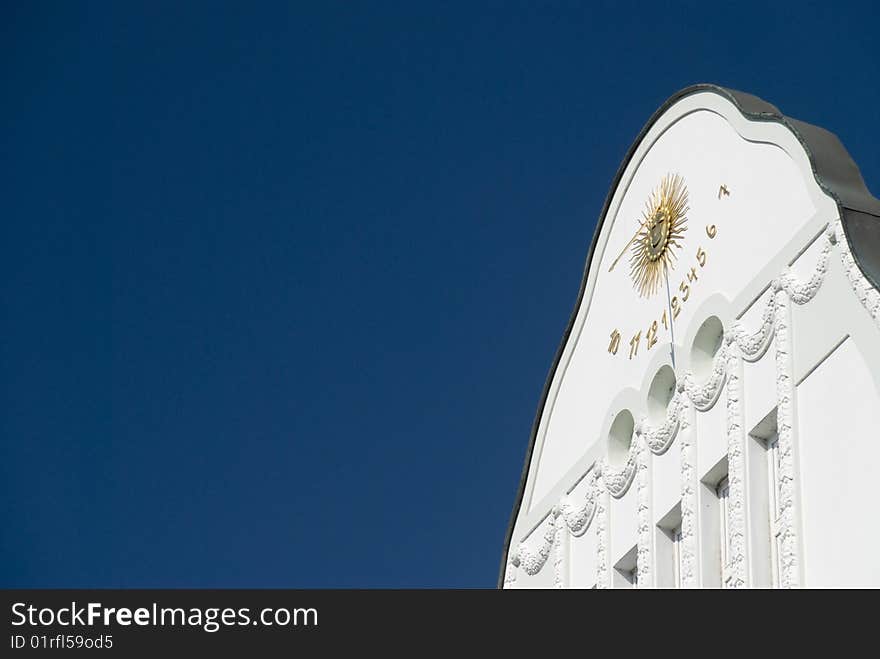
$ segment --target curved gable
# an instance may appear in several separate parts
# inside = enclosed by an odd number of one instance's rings
[[[499,585],[503,583],[510,545],[520,542],[585,475],[593,463],[610,457],[623,409],[632,415],[632,426],[661,421],[675,373],[682,375],[704,368],[695,344],[707,318],[715,318],[729,328],[767,292],[770,281],[795,260],[829,224],[839,219],[854,261],[875,289],[880,281],[880,203],[867,192],[858,170],[838,140],[827,131],[784,117],[776,108],[756,97],[709,85],[698,85],[675,94],[654,114],[631,147],[612,184],[591,244],[577,302],[547,379],[537,413],[505,545]],[[679,235],[647,234],[661,183],[677,176],[686,195],[685,221]],[[663,270],[662,285],[645,291],[638,277],[670,238],[669,265]],[[672,370],[671,385],[663,374]]]

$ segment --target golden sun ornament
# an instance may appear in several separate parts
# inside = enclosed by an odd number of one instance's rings
[[[630,267],[633,283],[640,296],[646,298],[651,296],[660,289],[667,269],[671,269],[676,255],[672,247],[681,249],[684,233],[687,229],[688,193],[682,177],[677,174],[664,176],[664,177],[647,202],[641,226],[632,244],[630,260]]]

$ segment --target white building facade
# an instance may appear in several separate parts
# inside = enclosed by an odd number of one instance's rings
[[[880,587],[880,563],[871,559],[880,537],[871,468],[880,461],[880,203],[868,191],[848,153],[832,133],[788,118],[760,98],[710,85],[699,85],[675,94],[654,114],[634,143],[615,178],[597,226],[576,305],[548,377],[534,426],[504,551],[498,586],[505,588],[760,587]]]

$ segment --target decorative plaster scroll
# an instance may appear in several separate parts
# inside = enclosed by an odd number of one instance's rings
[[[726,565],[722,566],[725,586],[731,588],[738,588],[747,586],[747,575],[745,541],[745,512],[744,463],[745,439],[742,418],[742,358],[732,333],[725,336],[725,341],[730,347],[728,353],[727,392],[728,481],[729,489],[727,511],[727,558]]]
[[[638,442],[637,465],[637,513],[638,517],[637,542],[637,588],[649,588],[653,586],[652,558],[653,550],[652,542],[653,538],[651,516],[650,461],[650,451],[644,437],[640,437]]]
[[[827,271],[828,259],[832,245],[830,238],[826,232],[824,246],[810,279],[804,282],[798,281],[788,268],[781,274],[779,285],[787,294],[791,300],[800,306],[813,299],[821,286]]]
[[[775,320],[775,298],[771,294],[763,311],[761,326],[753,333],[749,333],[739,320],[735,323],[732,331],[735,338],[736,344],[745,360],[751,362],[755,362],[764,356],[772,340]]]
[[[597,539],[596,547],[597,551],[596,583],[597,589],[605,589],[610,588],[609,561],[608,556],[609,546],[607,515],[609,500],[603,476],[600,472],[597,482],[597,502],[596,519],[597,529],[596,533]]]
[[[725,342],[714,359],[711,372],[707,379],[701,384],[697,384],[695,377],[690,371],[684,376],[685,391],[696,409],[700,411],[711,409],[717,400],[723,388],[727,365],[729,348]]]
[[[597,489],[596,485],[598,470],[592,469],[588,478],[583,505],[576,506],[572,500],[570,495],[563,497],[560,507],[565,523],[572,535],[579,537],[584,533],[591,523],[596,510]]]
[[[610,494],[616,498],[620,498],[628,491],[629,487],[633,481],[636,469],[636,456],[634,448],[637,442],[637,436],[634,432],[625,463],[621,468],[617,469],[610,467],[606,462],[603,468],[603,478],[606,488]]]
[[[567,571],[569,544],[566,531],[576,536],[581,536],[589,527],[596,512],[596,507],[598,490],[597,483],[599,468],[594,468],[590,474],[583,503],[579,506],[573,503],[570,496],[565,496],[558,506],[554,507],[546,521],[541,543],[534,549],[530,549],[526,543],[520,543],[510,556],[505,574],[505,585],[512,586],[516,580],[516,569],[521,566],[528,575],[532,576],[540,572],[549,557],[551,550],[555,552],[555,578],[554,583],[558,588],[566,587],[566,581],[562,575]]]
[[[839,218],[828,230],[827,235],[829,242],[840,244],[841,259],[847,278],[851,285],[856,296],[878,326],[880,328],[880,294],[864,276],[854,260],[840,220]]]
[[[799,586],[799,557],[797,532],[795,466],[793,427],[794,413],[794,384],[790,332],[791,315],[787,290],[783,286],[782,282],[774,282],[776,301],[776,322],[777,428],[779,447],[779,474],[778,495],[782,521],[781,544],[781,566],[780,585],[785,589]]]
[[[552,512],[547,518],[544,532],[542,536],[542,540],[536,549],[529,549],[525,542],[520,543],[514,555],[511,560],[517,565],[521,565],[526,573],[531,576],[535,575],[542,569],[550,554],[554,543],[556,523],[556,516]]]
[[[698,587],[698,582],[696,529],[697,527],[697,483],[696,457],[693,442],[694,438],[692,432],[695,413],[690,401],[683,396],[683,404],[680,413],[680,432],[681,496],[681,529],[682,535],[680,543],[680,578],[682,587]],[[680,394],[684,394],[684,383],[679,383],[678,388]]]
[[[642,435],[652,453],[659,455],[663,454],[671,445],[679,428],[681,407],[684,401],[684,395],[677,391],[668,405],[666,418],[662,424],[656,428],[649,426],[646,420],[642,421]]]

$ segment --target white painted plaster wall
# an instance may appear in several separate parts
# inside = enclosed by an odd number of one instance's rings
[[[799,437],[802,460],[805,585],[814,587],[879,586],[880,582],[880,565],[872,553],[880,540],[876,500],[877,493],[872,470],[880,459],[880,397],[865,360],[852,340],[847,340],[798,386]]]

